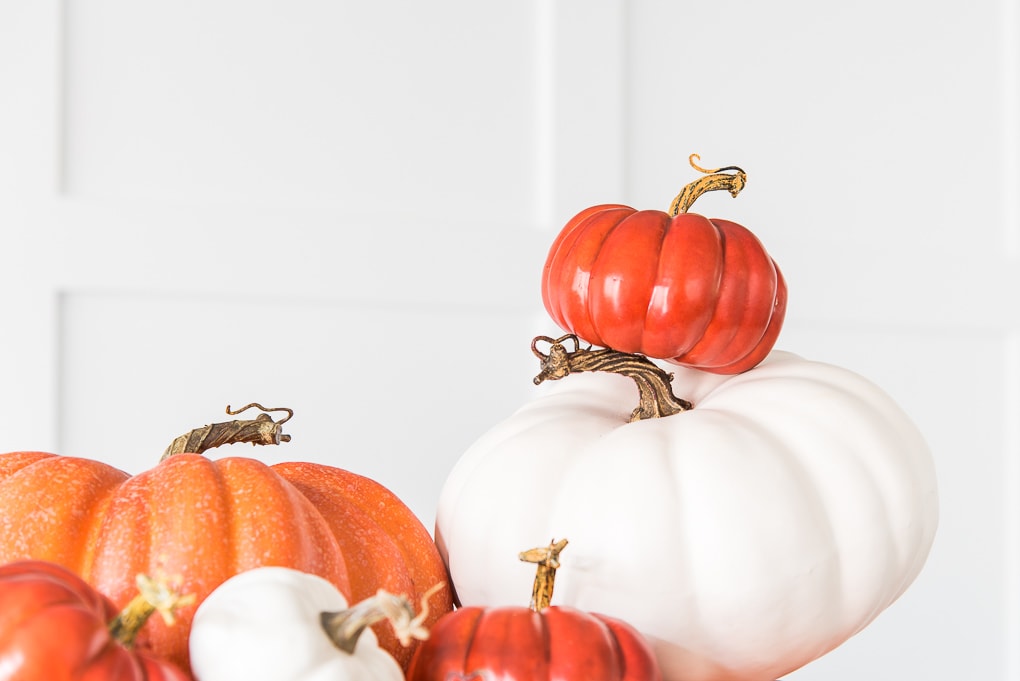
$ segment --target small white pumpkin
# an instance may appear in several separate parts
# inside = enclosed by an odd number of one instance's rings
[[[504,606],[517,603],[530,577],[511,566],[517,547],[569,536],[573,553],[558,574],[556,597],[561,604],[624,619],[651,639],[666,681],[772,681],[826,653],[866,626],[905,591],[925,564],[935,534],[938,515],[936,476],[928,446],[911,420],[883,390],[851,371],[776,350],[762,364],[742,374],[728,376],[677,367],[672,384],[694,407],[668,416],[629,421],[639,395],[635,382],[607,373],[579,373],[554,384],[474,443],[451,470],[439,500],[435,534],[462,605]],[[543,358],[543,378],[564,378],[550,364],[553,350]]]
[[[329,582],[319,576],[284,567],[260,567],[236,575],[219,586],[201,603],[194,616],[189,639],[192,672],[198,681],[404,681],[403,671],[391,655],[379,647],[375,636],[368,625],[389,618],[402,642],[427,638],[427,632],[421,627],[427,611],[416,617],[408,601],[384,591],[349,608],[344,596]]]

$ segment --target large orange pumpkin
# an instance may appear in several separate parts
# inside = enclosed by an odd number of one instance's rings
[[[352,602],[360,601],[382,588],[417,601],[428,589],[447,579],[444,565],[428,530],[401,500],[378,482],[345,470],[321,464],[290,462],[270,466],[249,457],[226,457],[215,461],[195,452],[169,455],[151,469],[133,476],[99,461],[40,452],[0,453],[0,564],[28,558],[52,561],[71,569],[122,608],[134,595],[136,574],[161,571],[181,577],[181,591],[197,595],[196,605],[181,611],[177,624],[170,628],[154,617],[139,636],[137,646],[165,657],[189,670],[187,637],[195,607],[217,586],[235,574],[259,566],[278,565],[316,574],[328,579]],[[402,647],[389,628],[378,627],[379,642],[406,668],[415,649]],[[431,598],[428,626],[452,608],[450,587]],[[276,425],[264,413],[258,421]]]

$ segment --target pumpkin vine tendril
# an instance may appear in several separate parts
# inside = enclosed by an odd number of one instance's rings
[[[642,355],[622,352],[607,348],[593,350],[590,346],[581,349],[578,337],[572,333],[556,339],[546,336],[538,336],[532,341],[531,350],[540,360],[541,371],[533,380],[536,385],[546,380],[559,380],[572,373],[601,371],[623,375],[633,379],[639,389],[639,404],[630,415],[631,422],[649,418],[655,418],[673,415],[694,408],[691,402],[675,396],[671,386],[673,376]],[[537,349],[540,342],[550,343],[548,354]],[[568,349],[564,344],[569,341],[573,342],[573,349]]]
[[[713,169],[706,169],[698,165],[695,159],[700,160],[700,156],[695,153],[689,156],[689,163],[697,171],[706,175],[686,185],[671,203],[669,214],[674,217],[689,210],[698,197],[710,191],[724,190],[729,192],[735,198],[746,184],[747,176],[744,170],[736,166],[730,166]],[[734,170],[734,175],[728,172]]]

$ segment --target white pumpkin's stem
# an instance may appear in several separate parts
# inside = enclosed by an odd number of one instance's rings
[[[545,336],[536,337],[532,343],[532,351],[541,361],[541,371],[534,379],[535,385],[547,380],[559,380],[572,373],[599,371],[624,375],[635,381],[639,391],[639,405],[631,412],[630,421],[668,416],[692,409],[692,402],[676,397],[672,391],[671,382],[673,376],[642,355],[621,352],[607,348],[595,350],[580,347],[578,336],[569,334],[556,339]],[[550,343],[549,353],[542,353],[538,348],[538,342]],[[569,349],[563,344],[568,341],[573,341],[574,349]]]
[[[529,607],[535,612],[540,612],[550,605],[554,587],[556,570],[560,567],[559,556],[568,542],[565,538],[557,542],[553,540],[548,546],[535,548],[519,553],[519,559],[523,561],[537,564],[531,600]]]
[[[320,621],[324,631],[337,648],[352,655],[360,637],[367,627],[388,619],[401,645],[408,646],[415,640],[424,640],[428,638],[428,629],[423,625],[429,614],[428,600],[446,585],[441,581],[423,594],[420,601],[420,611],[416,616],[413,606],[406,597],[395,595],[381,589],[372,597],[365,599],[345,610],[336,612],[321,612]]]
[[[698,197],[710,191],[726,190],[735,198],[746,184],[747,174],[740,168],[735,166],[713,169],[702,168],[696,164],[695,159],[701,160],[698,154],[690,154],[689,163],[694,169],[707,175],[685,186],[672,202],[669,210],[671,217],[687,212]],[[736,171],[731,175],[726,171]]]
[[[171,625],[175,622],[176,611],[183,607],[193,604],[196,600],[195,594],[181,595],[178,590],[180,578],[171,579],[160,573],[154,579],[140,573],[135,579],[139,594],[134,597],[107,627],[112,637],[126,647],[130,648],[142,627],[154,613],[159,613],[167,625]]]
[[[236,415],[254,406],[264,412],[282,411],[288,413],[285,418],[274,422],[267,412],[260,414],[254,419],[211,424],[190,431],[176,438],[167,448],[161,456],[161,461],[173,455],[183,453],[202,453],[208,450],[225,444],[248,443],[255,445],[275,445],[292,440],[290,435],[282,433],[281,426],[293,416],[293,410],[286,408],[266,408],[256,403],[252,403],[234,411],[227,405],[226,414]]]

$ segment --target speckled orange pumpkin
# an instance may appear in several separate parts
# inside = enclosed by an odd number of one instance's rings
[[[47,560],[68,567],[121,607],[134,595],[136,574],[162,571],[182,578],[181,591],[198,595],[196,605],[181,611],[177,625],[170,627],[153,617],[140,634],[136,645],[189,669],[187,640],[194,609],[214,588],[233,575],[258,566],[277,564],[328,578],[352,603],[373,595],[381,588],[416,600],[431,587],[446,580],[445,568],[428,530],[392,492],[373,480],[331,466],[298,462],[267,465],[253,458],[229,457],[216,460],[188,452],[167,457],[150,470],[134,476],[98,461],[37,452],[0,453],[0,563],[29,558]],[[401,646],[388,627],[378,627],[379,642],[406,667],[415,649]],[[427,627],[452,608],[448,587],[433,597]]]

